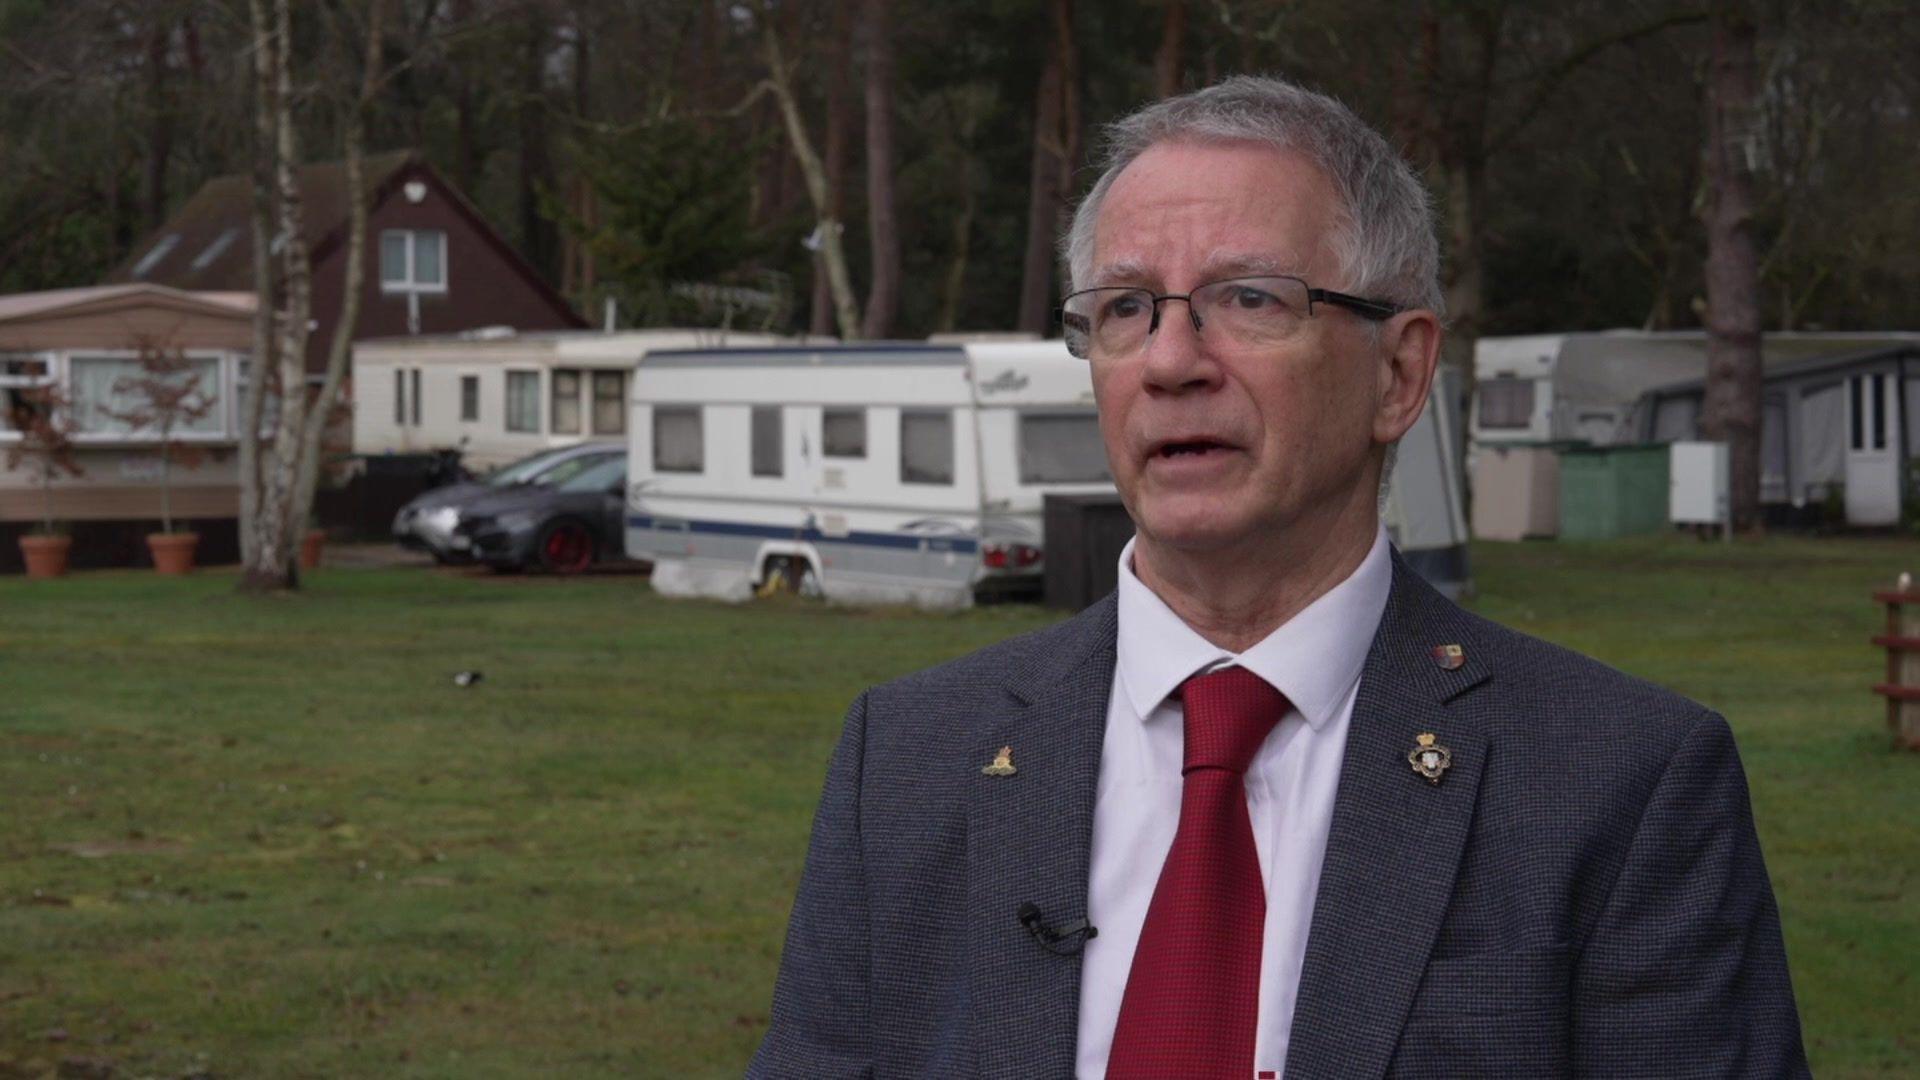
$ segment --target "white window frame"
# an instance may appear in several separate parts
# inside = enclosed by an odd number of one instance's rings
[[[408,293],[442,295],[447,293],[450,275],[449,242],[446,229],[386,229],[381,232],[376,254],[377,269],[382,293],[399,295]],[[440,236],[440,282],[428,285],[417,281],[415,273],[417,259],[416,254],[419,236],[430,233]],[[391,281],[386,278],[384,257],[385,239],[389,236],[403,236],[405,240],[405,276],[403,280]]]
[[[175,432],[171,440],[185,444],[214,445],[236,441],[237,419],[237,370],[240,353],[231,350],[185,349],[181,355],[190,360],[214,360],[216,364],[216,384],[221,404],[214,410],[221,424],[217,432]],[[138,350],[94,348],[69,350],[56,354],[57,379],[63,393],[70,402],[75,398],[72,375],[74,360],[107,359],[138,359]],[[161,441],[158,433],[147,430],[132,432],[74,432],[71,440],[77,445],[158,445]]]
[[[502,431],[508,434],[539,435],[545,433],[543,406],[550,396],[543,370],[535,368],[504,368],[502,377],[503,399]],[[534,425],[531,429],[514,427],[513,384],[516,374],[533,377],[536,394],[532,415]]]
[[[458,376],[460,391],[460,423],[479,423],[481,419],[481,381],[479,373],[461,372]],[[472,414],[468,416],[468,390],[470,386],[472,390]]]
[[[37,360],[45,365],[45,373],[39,376],[10,376],[0,372],[0,395],[11,389],[33,388],[60,384],[61,378],[58,367],[59,353],[42,350],[0,350],[0,356],[10,360],[14,359]],[[5,416],[0,414],[0,443],[20,441],[22,432],[5,425]]]

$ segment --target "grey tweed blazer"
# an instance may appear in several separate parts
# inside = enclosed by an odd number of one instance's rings
[[[1391,596],[1360,680],[1306,952],[1285,1077],[1768,1077],[1808,1075],[1774,902],[1750,814],[1746,783],[1726,721],[1696,703],[1462,611],[1422,583],[1395,554]],[[852,706],[828,773],[775,987],[771,1025],[747,1073],[755,1077],[1065,1077],[1074,1071],[1080,958],[1044,949],[1016,917],[1031,902],[1056,926],[1085,917],[1096,778],[1115,660],[1116,608],[1111,595],[1072,620],[867,691]],[[1412,771],[1406,757],[1423,731],[1451,750],[1452,766],[1435,785]],[[1011,746],[1016,775],[983,775],[999,747]],[[1448,671],[1431,650],[1457,643],[1465,662]]]

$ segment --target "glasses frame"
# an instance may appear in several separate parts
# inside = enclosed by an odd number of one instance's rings
[[[1152,310],[1148,331],[1149,337],[1158,330],[1161,318],[1161,303],[1170,300],[1181,300],[1187,304],[1190,320],[1197,335],[1203,331],[1203,321],[1191,298],[1196,292],[1235,282],[1281,279],[1297,282],[1305,289],[1308,300],[1307,317],[1316,317],[1315,304],[1324,303],[1344,308],[1371,321],[1382,321],[1410,309],[1402,305],[1313,286],[1303,278],[1288,274],[1244,275],[1207,282],[1184,294],[1156,294],[1150,289],[1137,286],[1102,286],[1079,290],[1064,296],[1055,311],[1057,320],[1065,329],[1070,318],[1085,318],[1069,312],[1066,305],[1076,297],[1103,292],[1139,292],[1149,297]],[[1077,328],[1091,340],[1091,326]],[[1090,352],[1081,359],[1091,359]]]

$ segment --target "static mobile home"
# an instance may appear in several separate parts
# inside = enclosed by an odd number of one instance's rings
[[[458,334],[380,339],[355,343],[353,358],[353,448],[362,455],[462,448],[469,467],[490,469],[540,450],[587,441],[625,442],[627,433],[629,382],[636,361],[649,350],[777,344],[777,337],[712,330],[661,330],[606,333],[579,331],[518,333],[501,327]]]
[[[1087,368],[1057,341],[943,343],[649,352],[636,370],[630,435],[627,553],[654,562],[653,585],[664,593],[740,600],[775,581],[834,600],[964,607],[978,592],[1035,581],[1045,555],[1041,516],[1045,494],[1112,491]],[[1428,579],[1457,592],[1466,580],[1455,417],[1441,409],[1438,383],[1425,416],[1403,442],[1384,518],[1396,542]]]
[[[25,531],[47,511],[72,532],[76,566],[137,564],[147,559],[143,538],[161,514],[159,438],[152,430],[136,428],[126,417],[137,402],[128,384],[139,374],[142,348],[176,351],[191,362],[198,397],[211,405],[202,417],[174,434],[178,442],[207,451],[199,468],[172,471],[172,510],[202,532],[201,562],[229,561],[237,555],[238,472],[235,459],[240,421],[239,399],[252,339],[252,294],[186,292],[148,283],[91,287],[0,296],[0,451],[22,438],[12,423],[32,387],[55,386],[72,404],[75,456],[84,474],[56,478],[45,501],[28,468],[7,469],[0,454],[0,537]],[[17,566],[17,545],[0,541],[0,571]]]

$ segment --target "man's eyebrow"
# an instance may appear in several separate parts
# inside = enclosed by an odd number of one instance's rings
[[[1203,276],[1209,280],[1217,280],[1242,276],[1277,275],[1281,274],[1299,276],[1299,268],[1296,264],[1273,256],[1241,253],[1216,253],[1209,256],[1202,264],[1204,271]]]
[[[1121,260],[1099,266],[1090,277],[1094,284],[1087,287],[1129,286],[1146,284],[1154,278],[1141,263],[1130,260]]]

